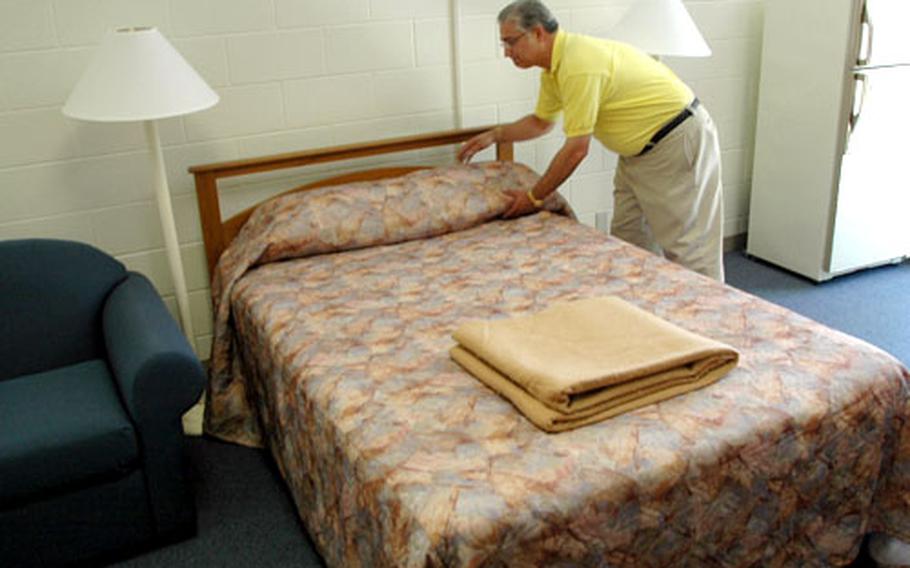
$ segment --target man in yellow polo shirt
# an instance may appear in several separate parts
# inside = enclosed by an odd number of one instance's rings
[[[627,44],[564,32],[548,9],[538,0],[520,0],[507,5],[498,16],[501,40],[506,54],[519,68],[539,67],[543,69],[535,113],[476,136],[460,147],[459,159],[463,161],[497,141],[519,141],[535,138],[549,132],[561,112],[566,140],[534,188],[527,192],[509,191],[514,201],[505,216],[512,217],[532,212],[569,177],[588,152],[592,136],[620,156],[614,180],[614,214],[610,233],[650,251],[659,248],[668,259],[722,282],[722,195],[720,154],[717,131],[709,115],[690,90],[668,67]]]

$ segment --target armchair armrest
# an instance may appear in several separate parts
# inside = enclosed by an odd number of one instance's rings
[[[161,533],[183,533],[195,527],[195,510],[191,491],[186,482],[181,417],[200,397],[204,383],[204,372],[200,362],[160,297],[147,278],[137,273],[130,273],[126,280],[115,287],[105,302],[102,325],[108,360],[125,406],[137,429],[143,467],[149,488],[152,510]]]

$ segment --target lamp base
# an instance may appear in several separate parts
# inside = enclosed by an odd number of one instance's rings
[[[204,393],[200,400],[184,414],[182,418],[182,423],[184,434],[190,436],[201,436],[203,433],[203,423],[205,404],[205,398]]]

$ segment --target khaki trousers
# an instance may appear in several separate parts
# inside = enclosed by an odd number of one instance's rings
[[[704,105],[700,105],[692,116],[678,126],[645,155],[620,157],[614,180],[614,213],[611,225],[611,234],[635,245],[664,255],[667,259],[723,282],[723,198],[719,142],[716,128]]]

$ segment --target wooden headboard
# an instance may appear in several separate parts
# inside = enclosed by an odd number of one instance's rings
[[[339,146],[232,161],[192,166],[189,171],[194,177],[208,266],[210,276],[220,256],[236,235],[254,210],[255,206],[246,209],[226,220],[222,220],[217,181],[222,178],[234,177],[309,165],[460,143],[493,127],[486,126],[473,128],[445,131]],[[414,166],[371,169],[337,176],[293,188],[280,195],[327,186],[357,181],[366,181],[398,176],[431,166]],[[496,145],[496,159],[502,161],[513,161],[513,146],[511,142],[503,142]]]

